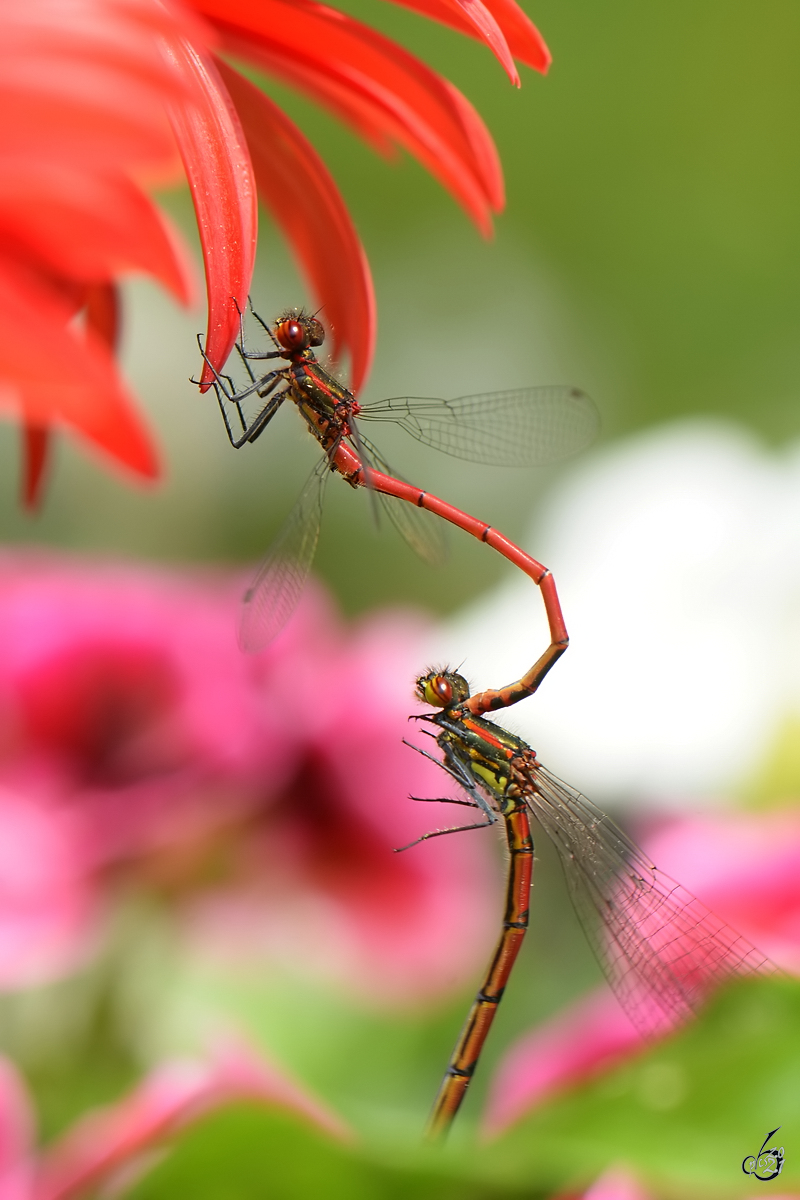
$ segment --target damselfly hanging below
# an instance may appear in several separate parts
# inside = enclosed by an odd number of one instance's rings
[[[339,472],[352,487],[368,486],[381,501],[388,516],[408,544],[427,561],[436,562],[444,555],[438,525],[425,520],[426,511],[444,519],[493,547],[529,575],[542,589],[551,632],[551,645],[546,667],[541,658],[526,677],[540,679],[568,644],[550,572],[488,525],[397,476],[360,431],[360,421],[392,421],[422,443],[471,461],[507,466],[532,466],[566,457],[588,445],[598,433],[599,419],[594,403],[576,388],[561,386],[520,389],[447,401],[427,398],[395,398],[364,406],[320,365],[313,350],[324,343],[324,328],[315,316],[288,310],[271,327],[254,315],[273,341],[275,350],[250,351],[241,339],[236,348],[251,383],[239,392],[230,377],[215,373],[214,385],[229,439],[236,449],[258,439],[287,397],[293,401],[324,453],[246,595],[239,640],[245,650],[258,650],[278,632],[294,610],[308,576],[318,540],[324,488],[331,471]],[[288,363],[257,377],[253,362],[283,358]],[[242,404],[251,397],[265,402],[249,419]],[[232,404],[239,425],[233,428],[227,408]]]
[[[440,765],[465,792],[467,799],[437,798],[476,809],[482,820],[427,833],[411,845],[437,836],[504,823],[509,852],[506,901],[501,936],[451,1058],[428,1123],[427,1136],[435,1140],[447,1132],[464,1098],[527,929],[534,851],[529,819],[532,815],[556,847],[562,865],[571,899],[594,953],[627,1015],[646,1038],[670,1031],[692,1015],[718,986],[733,977],[776,972],[774,965],[680,885],[658,870],[638,847],[596,806],[547,771],[527,743],[474,713],[487,710],[478,694],[472,698],[466,680],[454,671],[432,671],[416,680],[417,697],[441,711],[416,717],[433,725],[442,760],[415,746],[411,747]]]

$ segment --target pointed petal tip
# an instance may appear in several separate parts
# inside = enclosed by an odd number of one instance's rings
[[[46,427],[25,422],[23,426],[23,456],[24,460],[21,501],[24,510],[34,516],[40,508],[43,496],[50,449],[49,432]]]
[[[336,357],[344,349],[350,354],[353,389],[360,389],[369,369],[374,351],[376,322],[376,306],[370,270],[362,244],[335,181],[321,157],[287,115],[247,79],[223,61],[217,65],[240,116],[248,142],[261,199],[283,231],[318,301],[324,306]],[[207,363],[201,378],[201,391],[214,379]]]
[[[217,371],[223,368],[239,333],[239,313],[245,309],[254,264],[257,233],[256,193],[251,160],[238,115],[212,56],[184,43],[176,43],[168,48],[175,68],[194,98],[193,108],[174,106],[169,115],[188,177],[201,239],[206,275],[209,311],[205,351]],[[205,364],[201,377],[201,390],[207,390],[213,380],[213,371]]]

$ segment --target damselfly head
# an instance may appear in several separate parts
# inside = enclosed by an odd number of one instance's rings
[[[303,311],[289,310],[278,318],[273,329],[274,336],[278,343],[287,350],[295,352],[322,345],[325,339],[325,331],[320,321],[314,316],[307,314]]]
[[[460,675],[454,672],[445,670],[431,671],[416,680],[416,691],[418,698],[424,702],[436,707],[447,708],[464,701],[470,697],[470,689],[466,680]]]

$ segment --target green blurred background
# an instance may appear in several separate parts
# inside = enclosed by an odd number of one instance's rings
[[[679,414],[711,412],[739,417],[773,440],[792,437],[799,425],[800,226],[796,216],[800,84],[795,62],[800,10],[786,0],[760,6],[741,0],[643,5],[624,0],[558,2],[543,0],[531,12],[555,55],[549,78],[524,70],[522,90],[513,89],[487,50],[393,5],[356,0],[350,11],[397,39],[459,85],[483,115],[498,143],[507,179],[508,205],[492,242],[484,244],[448,196],[410,159],[385,164],[317,108],[274,86],[269,88],[311,137],[334,172],[354,215],[374,270],[380,322],[377,358],[364,398],[412,394],[453,396],[497,387],[563,381],[588,389],[602,409],[606,439]],[[17,464],[16,432],[8,427],[1,440],[6,492],[0,537],[176,560],[245,560],[256,557],[270,540],[314,461],[315,448],[292,412],[284,412],[258,444],[234,454],[224,437],[212,395],[201,397],[187,380],[199,368],[194,334],[205,326],[201,311],[185,314],[149,284],[133,282],[128,288],[124,362],[163,449],[166,481],[154,490],[126,487],[71,447],[62,446],[44,514],[31,522],[13,504]],[[350,613],[388,599],[418,601],[446,612],[502,575],[503,563],[462,539],[454,539],[450,565],[434,576],[391,533],[374,536],[363,496],[332,486],[317,566]],[[450,461],[380,429],[379,446],[400,471],[518,536],[552,472],[499,473]],[[263,315],[310,299],[270,222],[263,217],[254,301]],[[165,205],[192,239],[192,215],[185,192],[164,196]]]

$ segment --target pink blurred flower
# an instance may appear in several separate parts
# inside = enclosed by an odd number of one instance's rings
[[[684,884],[712,910],[772,959],[780,968],[800,974],[800,809],[791,808],[761,813],[711,814],[666,822],[647,839],[647,850],[659,867]]]
[[[449,790],[440,770],[402,743],[404,737],[420,742],[409,723],[409,685],[419,661],[420,625],[398,613],[383,614],[364,623],[338,652],[319,657],[305,677],[292,671],[292,687],[309,699],[302,717],[307,737],[291,783],[265,815],[256,835],[240,843],[239,884],[196,904],[197,930],[209,945],[247,957],[259,946],[272,953],[288,953],[296,967],[305,963],[371,998],[400,1005],[451,990],[466,981],[491,944],[496,921],[489,889],[494,877],[487,864],[488,842],[453,836],[394,853],[422,833],[447,823],[437,805],[415,804],[408,795],[437,796]]]
[[[326,1136],[349,1141],[352,1135],[342,1121],[300,1086],[243,1044],[230,1044],[220,1049],[206,1062],[170,1061],[153,1070],[126,1098],[84,1117],[52,1146],[38,1156],[34,1150],[34,1114],[24,1086],[10,1063],[0,1060],[0,1200],[64,1200],[97,1193],[99,1186],[111,1190],[142,1175],[166,1150],[177,1134],[220,1107],[243,1102],[288,1111],[318,1127]]]
[[[603,1173],[583,1194],[583,1200],[650,1200],[650,1194],[643,1189],[633,1174],[623,1167],[613,1167]]]
[[[310,657],[309,638],[319,625],[323,636],[335,636],[336,624],[321,596],[310,597],[286,635],[256,660],[238,654],[232,626],[240,588],[235,578],[177,574],[117,565],[78,566],[45,556],[0,557],[0,709],[4,717],[0,757],[0,780],[27,793],[80,801],[72,810],[90,815],[90,841],[85,851],[88,864],[97,865],[186,838],[188,827],[222,823],[239,807],[263,802],[265,789],[278,790],[298,737],[280,704],[265,703],[264,684],[283,658]]]
[[[119,882],[167,891],[203,938],[251,959],[257,948],[303,956],[314,971],[325,971],[385,998],[406,999],[458,986],[491,936],[485,901],[488,844],[453,837],[397,855],[393,851],[440,821],[434,806],[413,804],[407,794],[441,794],[441,773],[402,744],[423,631],[420,621],[397,614],[368,622],[352,634],[343,629],[321,592],[311,592],[284,633],[259,657],[242,656],[235,645],[234,618],[241,586],[233,579],[110,565],[77,566],[42,556],[0,557],[0,908],[0,986],[15,986],[66,971],[92,950],[102,916]]]
[[[289,771],[296,737],[279,706],[263,703],[262,681],[283,654],[296,659],[311,628],[326,621],[324,602],[310,599],[286,636],[257,661],[239,655],[231,625],[239,590],[233,580],[176,576],[119,566],[74,567],[46,557],[9,556],[0,559],[0,709],[3,732],[0,742],[0,825],[5,835],[0,864],[0,984],[30,982],[68,967],[85,949],[97,918],[101,875],[129,861],[166,855],[173,873],[212,832],[271,800]]]
[[[113,360],[117,329],[116,282],[125,271],[144,271],[187,302],[193,286],[186,252],[144,187],[179,175],[178,148],[192,192],[205,261],[209,305],[206,352],[219,369],[232,349],[249,289],[256,249],[257,191],[290,242],[313,289],[326,308],[337,348],[350,350],[356,387],[367,374],[375,340],[375,299],[367,261],[344,202],[329,171],[303,134],[263,92],[215,52],[221,51],[308,93],[384,155],[403,145],[452,193],[485,234],[503,203],[503,184],[495,147],[480,118],[460,92],[413,56],[346,14],[308,0],[81,0],[32,0],[0,11],[0,406],[19,415],[25,431],[27,503],[38,496],[51,430],[66,427],[144,478],[157,474],[155,451]],[[537,30],[512,0],[404,0],[407,6],[485,42],[518,84],[513,55],[544,73],[551,58]],[[71,321],[81,310],[87,319],[81,331]]]
[[[495,1137],[526,1114],[573,1085],[578,1085],[612,1068],[622,1060],[645,1050],[646,1045],[608,987],[602,987],[582,998],[530,1033],[514,1042],[503,1058],[493,1078],[484,1116],[484,1129],[487,1137]]]
[[[33,1164],[30,1153],[34,1138],[34,1115],[24,1084],[16,1071],[10,1063],[0,1057],[0,1200],[29,1200],[33,1193]]]
[[[614,1166],[606,1170],[584,1193],[561,1193],[554,1200],[651,1200],[651,1194],[643,1189],[634,1175],[625,1166]]]
[[[83,825],[59,805],[0,786],[0,988],[35,983],[74,967],[79,956],[92,948],[91,932],[97,921],[96,894],[83,866],[84,850]]]
[[[760,814],[738,813],[677,819],[666,822],[645,842],[647,851],[659,868],[694,892],[712,912],[758,947],[763,954],[788,971],[800,971],[800,812],[794,809]],[[562,1090],[584,1082],[647,1048],[608,988],[604,986],[514,1043],[504,1057],[493,1080],[485,1115],[485,1131],[493,1137]]]

